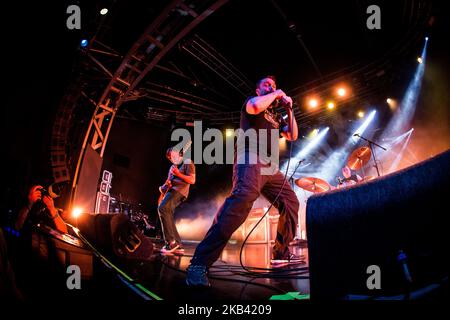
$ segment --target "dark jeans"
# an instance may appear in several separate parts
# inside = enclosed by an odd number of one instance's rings
[[[231,236],[246,219],[251,209],[254,202],[261,193],[272,203],[279,192],[284,180],[284,175],[279,171],[272,175],[261,175],[261,164],[248,165],[244,164],[235,164],[233,172],[233,190],[217,213],[213,223],[206,235],[204,240],[199,244],[191,261],[195,265],[202,265],[211,266],[219,257]],[[288,251],[288,246],[294,237],[298,219],[299,202],[296,195],[287,181],[280,195],[274,205],[278,210],[280,215],[277,228],[277,234],[273,250],[274,254],[278,254],[285,255]]]
[[[183,195],[178,192],[174,190],[170,190],[165,196],[158,207],[158,212],[161,223],[163,234],[164,240],[169,243],[175,241],[182,243],[175,224],[174,217],[174,212],[177,206],[186,199]]]

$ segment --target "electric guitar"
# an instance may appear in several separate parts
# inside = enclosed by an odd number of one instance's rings
[[[158,205],[159,205],[169,191],[171,190],[172,186],[172,181],[174,177],[174,176],[172,173],[170,176],[163,185],[159,187],[160,195],[158,199]],[[180,155],[184,154],[190,147],[193,141],[189,140],[180,152]],[[173,164],[172,167],[175,166],[179,167],[178,166],[178,165]]]

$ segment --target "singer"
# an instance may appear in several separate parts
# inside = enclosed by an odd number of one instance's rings
[[[248,162],[236,164],[236,157],[233,168],[233,189],[217,213],[213,223],[202,242],[197,247],[188,270],[186,282],[189,286],[210,286],[207,274],[208,269],[218,258],[231,236],[247,218],[254,202],[261,193],[278,209],[280,215],[277,228],[277,234],[271,260],[271,264],[290,263],[297,263],[301,260],[289,251],[288,244],[293,240],[298,219],[299,202],[289,183],[283,183],[285,177],[276,167],[270,175],[261,174],[261,168],[267,168],[268,164],[264,159],[259,158],[256,164]],[[256,96],[247,98],[241,110],[240,123],[240,128],[244,130],[254,129],[258,134],[258,139],[267,139],[266,143],[259,142],[257,146],[267,148],[267,155],[271,154],[271,133],[276,132],[290,141],[296,140],[298,135],[297,124],[292,110],[293,100],[280,89],[277,89],[274,76],[267,76],[257,82],[256,89]],[[243,157],[247,160],[260,154],[250,144],[244,144],[244,148],[237,149],[236,156]],[[276,111],[277,106],[284,107],[288,115],[287,123]]]

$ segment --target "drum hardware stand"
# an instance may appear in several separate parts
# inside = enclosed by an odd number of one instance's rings
[[[363,140],[364,140],[368,143],[373,155],[374,162],[374,166],[376,169],[378,177],[380,177],[380,174],[377,161],[375,155],[374,148],[373,150],[373,145],[374,145],[384,150],[385,151],[387,151],[387,149],[376,143],[358,134],[356,134],[354,135],[358,137]]]

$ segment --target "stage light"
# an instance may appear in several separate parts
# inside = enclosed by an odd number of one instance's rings
[[[312,139],[314,138],[318,135],[319,131],[319,129],[315,128],[317,129],[313,129],[308,135],[308,139]]]
[[[308,140],[308,143],[298,152],[296,156],[291,159],[291,163],[290,170],[294,170],[294,166],[292,164],[304,158],[310,154],[322,141],[327,134],[329,130],[329,126],[323,129],[324,130],[314,129],[308,136],[314,133],[316,134],[314,138],[310,140]],[[282,166],[282,171],[285,171],[287,166],[287,162],[285,162]]]
[[[312,108],[316,108],[318,105],[318,100],[314,98],[313,98],[309,100],[308,105]]]
[[[419,98],[426,65],[427,49],[428,42],[425,42],[420,56],[421,62],[416,65],[416,70],[409,84],[401,101],[395,102],[398,106],[395,113],[385,128],[381,137],[385,139],[396,136],[403,132],[407,131],[411,126],[411,122],[414,117]],[[377,159],[381,161],[384,159]]]
[[[341,87],[342,88],[338,88],[337,92],[338,96],[343,97],[345,96],[347,92],[346,89]]]
[[[80,47],[84,47],[88,46],[88,42],[89,43],[87,39],[82,39],[80,45],[82,46]]]
[[[396,100],[391,98],[387,98],[386,101],[388,104],[391,110],[394,110],[397,106],[397,102]]]
[[[331,102],[328,102],[327,104],[327,108],[330,110],[334,109],[335,107],[335,103]]]
[[[230,137],[234,135],[234,130],[232,129],[226,129],[225,134],[226,132],[226,137]]]
[[[75,207],[72,211],[72,215],[74,218],[78,218],[81,214],[84,211],[81,208],[77,207]]]
[[[422,64],[423,62],[423,61],[422,57],[418,57],[417,59],[418,63]]]
[[[365,114],[363,111],[359,111],[357,114],[357,115],[359,118],[363,118]]]
[[[375,116],[376,112],[376,110],[373,110],[364,121],[361,126],[360,125],[354,133],[354,134],[358,133],[356,134],[362,135],[369,125],[373,120]],[[352,141],[356,141],[354,137],[354,135],[351,136]]]
[[[106,15],[108,13],[108,9],[106,8],[104,8],[100,10],[100,14],[102,15]]]
[[[314,139],[309,142],[296,156],[297,159],[301,159],[308,155],[322,140],[328,132],[330,127],[326,127],[324,130],[314,129],[313,132],[315,134]]]
[[[429,39],[429,37],[425,37],[425,40],[428,41]]]

